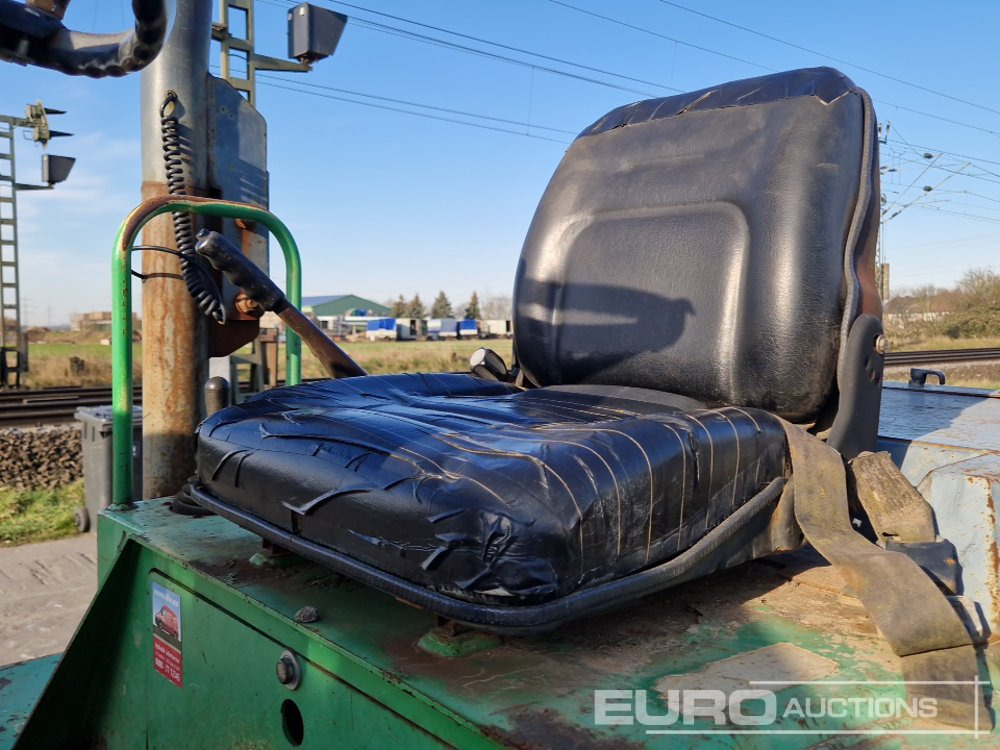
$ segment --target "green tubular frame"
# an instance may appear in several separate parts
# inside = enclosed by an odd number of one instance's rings
[[[286,265],[286,295],[293,306],[301,307],[301,265],[299,252],[292,234],[278,218],[266,210],[246,204],[198,197],[179,198],[164,196],[146,201],[134,209],[123,222],[116,237],[113,254],[112,285],[112,356],[113,360],[112,475],[112,505],[120,508],[132,505],[133,360],[132,293],[131,258],[134,242],[143,226],[156,216],[170,212],[183,211],[198,215],[256,222],[266,227],[275,237],[282,249]],[[286,384],[295,385],[301,383],[301,339],[289,329],[286,333]]]

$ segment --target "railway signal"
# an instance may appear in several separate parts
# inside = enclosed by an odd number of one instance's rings
[[[62,110],[46,108],[40,100],[27,106],[24,118],[0,114],[0,388],[20,386],[21,373],[28,371],[28,342],[22,331],[19,276],[19,256],[17,222],[17,191],[50,189],[68,177],[75,161],[72,157],[60,156],[43,153],[41,161],[41,174],[44,184],[20,183],[16,179],[14,134],[17,129],[31,129],[33,141],[46,147],[52,138],[70,136],[70,133],[51,129],[47,116],[65,114]]]

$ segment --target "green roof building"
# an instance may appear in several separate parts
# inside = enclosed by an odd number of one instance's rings
[[[392,313],[391,308],[373,301],[354,295],[326,295],[302,297],[302,312],[316,318],[320,327],[334,335],[344,335],[354,333],[363,333],[367,327],[367,321],[372,318],[390,317]]]

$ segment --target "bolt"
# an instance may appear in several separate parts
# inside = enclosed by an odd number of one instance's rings
[[[235,309],[242,314],[257,318],[261,317],[264,313],[264,311],[257,302],[250,298],[243,291],[239,291],[236,296],[234,302]]]
[[[879,334],[876,339],[874,345],[875,351],[880,355],[884,355],[888,348],[888,340],[884,334]]]
[[[301,676],[300,668],[296,658],[290,651],[285,651],[280,657],[276,664],[275,671],[278,682],[292,690],[297,688],[299,684]]]

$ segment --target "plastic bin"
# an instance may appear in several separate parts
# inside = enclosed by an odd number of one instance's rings
[[[74,518],[78,531],[87,531],[96,520],[98,512],[110,505],[112,494],[112,406],[104,406],[79,408],[74,415],[81,425],[82,452],[85,493],[85,505],[75,511]],[[141,497],[142,477],[142,408],[137,406],[133,408],[133,431],[132,444],[133,466],[133,497]]]

